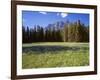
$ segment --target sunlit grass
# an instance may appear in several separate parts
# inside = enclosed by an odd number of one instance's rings
[[[26,49],[23,49],[22,60],[22,68],[41,68],[56,67],[62,67],[77,66],[85,66],[89,65],[89,44],[87,43],[69,43],[53,42],[53,43],[48,42],[46,43],[40,43],[24,44],[23,47],[24,48]]]

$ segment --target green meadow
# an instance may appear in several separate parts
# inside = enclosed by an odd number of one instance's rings
[[[89,64],[89,43],[76,43],[70,42],[72,43],[68,42],[35,42],[37,43],[33,43],[23,44],[22,49],[23,53],[22,54],[22,67],[23,69],[38,68],[44,68],[59,67],[68,67],[83,66],[88,66]]]

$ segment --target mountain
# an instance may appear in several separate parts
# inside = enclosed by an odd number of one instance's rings
[[[46,29],[51,29],[51,30],[55,28],[55,30],[58,29],[62,29],[64,26],[66,22],[61,21],[57,21],[59,22],[56,22],[52,24],[48,24],[46,27]]]

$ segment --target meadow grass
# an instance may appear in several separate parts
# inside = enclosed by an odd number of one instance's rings
[[[70,67],[75,66],[88,66],[89,64],[89,43],[73,43],[57,42],[44,42],[46,43],[40,42],[42,43],[35,43],[27,44],[23,44],[23,48],[22,61],[22,68],[26,69],[29,68],[29,69],[32,68],[42,68],[57,67],[68,67],[72,66]]]

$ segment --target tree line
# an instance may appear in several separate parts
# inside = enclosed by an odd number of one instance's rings
[[[72,22],[74,23],[68,21],[64,24],[63,28],[59,27],[55,26],[57,27],[52,27],[52,26],[48,28],[44,28],[44,27],[38,25],[33,27],[34,28],[30,28],[27,26],[28,27],[23,26],[22,29],[22,42],[25,43],[40,42],[89,42],[89,26],[85,26],[84,24],[80,22],[80,20],[79,20],[75,22]]]

